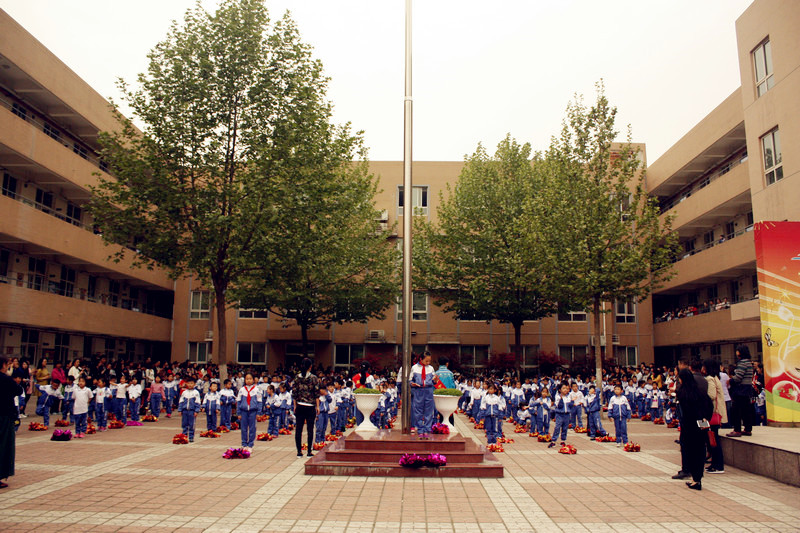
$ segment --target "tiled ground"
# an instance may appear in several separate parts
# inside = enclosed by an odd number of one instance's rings
[[[296,457],[292,437],[257,443],[252,459],[223,461],[223,449],[240,443],[238,431],[216,439],[197,438],[192,446],[171,445],[171,437],[178,432],[179,420],[162,418],[159,422],[93,435],[81,441],[50,442],[50,432],[28,432],[26,419],[17,438],[17,475],[10,479],[11,487],[0,492],[0,531],[51,531],[66,527],[76,531],[181,531],[395,532],[400,531],[488,532],[563,531],[783,531],[800,532],[800,489],[728,467],[725,475],[705,476],[703,492],[689,491],[682,482],[669,479],[680,463],[675,430],[633,420],[629,426],[630,435],[643,446],[641,453],[625,453],[611,444],[598,444],[581,435],[569,435],[579,454],[563,456],[506,425],[507,435],[516,439],[499,458],[507,468],[504,479],[450,479],[434,480],[304,476],[303,461]],[[459,431],[486,441],[458,416]]]

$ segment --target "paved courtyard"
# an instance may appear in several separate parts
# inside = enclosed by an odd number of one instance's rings
[[[192,445],[171,445],[172,436],[179,431],[179,418],[106,432],[67,442],[50,442],[51,432],[29,432],[26,425],[39,417],[25,419],[17,438],[17,472],[0,498],[0,531],[50,531],[66,528],[75,531],[131,532],[192,531],[388,532],[399,531],[485,532],[564,531],[783,531],[800,532],[800,489],[728,467],[724,475],[705,476],[702,493],[688,490],[682,481],[670,480],[680,463],[675,430],[633,420],[629,427],[632,439],[642,445],[641,453],[625,453],[614,445],[591,442],[584,434],[569,437],[579,454],[564,456],[506,425],[506,435],[517,439],[498,456],[506,467],[504,479],[438,479],[434,480],[304,476],[303,461],[295,456],[293,437],[283,436],[272,442],[257,442],[253,457],[247,460],[225,460],[220,457],[227,447],[240,444],[238,431],[216,439],[197,438]],[[458,416],[458,429],[485,442],[484,437]],[[198,417],[198,430],[206,424],[203,415]],[[259,423],[259,431],[266,431],[266,423]]]

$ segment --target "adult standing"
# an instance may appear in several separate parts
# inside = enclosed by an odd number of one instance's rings
[[[23,393],[22,389],[7,373],[9,366],[9,361],[6,357],[0,356],[0,480],[5,480],[14,475],[15,457],[15,426],[18,422],[18,418],[14,398]],[[7,483],[0,481],[0,489],[8,487]]]
[[[73,377],[76,384],[81,374],[80,359],[75,359],[69,369],[67,375]]]
[[[733,431],[725,436],[732,437],[751,436],[754,414],[752,402],[753,392],[753,367],[748,346],[740,345],[736,347],[737,364],[733,374],[730,379],[730,392],[732,400],[732,419]],[[741,430],[744,425],[744,431]]]
[[[50,382],[51,374],[47,366],[47,359],[43,358],[39,363],[35,372],[34,377],[36,385],[43,386],[47,386]],[[38,396],[41,394],[37,386],[34,390],[34,395]]]
[[[312,364],[311,358],[306,357],[301,361],[300,372],[295,379],[293,388],[294,408],[296,423],[295,439],[298,457],[303,457],[301,443],[302,439],[303,425],[307,426],[307,453],[309,457],[313,456],[312,449],[314,437],[314,424],[318,408],[317,402],[319,395],[319,379],[310,371]]]
[[[711,456],[711,464],[705,471],[712,474],[724,473],[724,459],[720,441],[719,440],[719,430],[721,425],[727,422],[727,410],[725,404],[723,390],[723,386],[719,378],[720,370],[720,363],[711,359],[706,359],[703,364],[703,373],[708,384],[708,395],[712,402],[714,411],[709,421],[710,425],[708,436],[708,446]]]
[[[730,413],[732,408],[732,400],[730,394],[729,384],[730,379],[729,374],[725,371],[725,367],[722,367],[719,377],[722,387],[724,399],[725,403],[726,413]],[[720,427],[730,427],[729,420]],[[727,421],[727,415],[726,418]]]
[[[692,481],[686,483],[687,487],[694,490],[701,490],[706,446],[706,437],[697,422],[710,418],[712,409],[711,402],[707,394],[699,389],[691,370],[684,369],[679,372],[679,387],[677,391],[677,396],[680,407],[681,425],[680,440],[682,463],[686,471],[692,476]]]

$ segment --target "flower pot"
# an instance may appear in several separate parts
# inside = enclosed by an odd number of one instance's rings
[[[451,433],[458,433],[455,427],[449,423],[450,416],[457,410],[460,397],[439,395],[434,394],[434,402],[436,410],[443,416],[443,424],[447,425]]]
[[[377,431],[379,428],[370,421],[370,416],[378,407],[379,401],[382,395],[378,394],[355,394],[356,402],[356,407],[363,416],[363,421],[356,427],[356,431]]]

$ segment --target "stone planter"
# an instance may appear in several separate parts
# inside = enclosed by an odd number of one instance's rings
[[[370,415],[377,409],[381,394],[355,394],[356,402],[356,407],[363,416],[363,421],[356,427],[356,431],[377,431],[378,427],[373,424],[370,420]]]
[[[449,417],[457,410],[460,397],[439,395],[434,394],[434,402],[436,410],[442,415],[444,424],[448,426],[451,434],[458,432],[455,427],[449,423]]]

